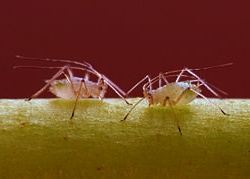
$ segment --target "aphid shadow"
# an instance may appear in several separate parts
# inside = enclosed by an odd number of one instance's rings
[[[76,105],[75,115],[78,115],[79,111],[81,111],[81,113],[85,111],[94,110],[96,110],[96,108],[100,108],[104,106],[106,104],[104,101],[96,99],[81,99],[77,101],[77,107]],[[61,113],[67,113],[67,116],[70,116],[74,106],[75,102],[75,100],[57,99],[52,99],[54,100],[50,100],[49,105],[50,109],[57,110],[55,111],[59,110],[63,112]]]
[[[144,112],[143,115],[147,118],[160,118],[173,117],[173,116],[175,112],[177,118],[178,117],[184,116],[188,118],[190,118],[192,116],[193,112],[188,105],[184,105],[182,106],[175,106],[174,105],[173,110],[171,108],[167,106],[165,107],[161,106],[157,106],[147,107]],[[174,109],[174,112],[173,111]]]
[[[141,117],[140,116],[141,121],[150,122],[151,124],[152,125],[156,127],[173,128],[177,128],[177,122],[179,123],[180,127],[181,128],[185,127],[186,123],[191,120],[194,114],[194,112],[188,105],[185,105],[181,106],[175,106],[171,109],[170,107],[166,106],[167,107],[159,106],[154,106],[146,108]]]

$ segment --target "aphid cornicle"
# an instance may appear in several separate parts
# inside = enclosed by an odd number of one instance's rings
[[[199,70],[225,66],[233,64],[231,62],[226,64],[210,67],[195,69],[184,68],[183,70],[178,70],[161,73],[157,76],[152,79],[147,75],[141,80],[132,87],[127,93],[127,96],[132,91],[140,84],[147,79],[149,81],[143,85],[143,98],[138,101],[129,111],[121,121],[124,121],[132,111],[142,100],[146,99],[149,105],[160,105],[164,106],[168,105],[171,109],[173,113],[174,119],[181,135],[183,135],[174,111],[173,106],[178,105],[184,105],[189,103],[194,100],[198,96],[203,98],[216,107],[225,115],[226,114],[221,108],[206,97],[201,93],[201,86],[203,86],[209,91],[216,96],[219,97],[219,94],[214,91],[208,84],[195,73],[192,71],[197,71]],[[166,79],[169,77],[176,77],[176,80],[174,82],[170,82]],[[159,82],[159,87],[156,89],[152,89],[154,83]],[[187,79],[181,82],[181,78],[185,78]],[[218,90],[223,93],[223,91],[216,88]],[[162,83],[166,83],[163,86]],[[187,75],[184,74],[187,73]]]
[[[30,100],[37,97],[49,87],[49,91],[59,98],[68,99],[75,99],[75,101],[71,117],[69,118],[71,119],[73,118],[77,102],[79,98],[87,98],[91,97],[96,98],[103,99],[107,91],[108,86],[120,97],[128,104],[130,104],[124,97],[126,93],[108,78],[104,75],[100,73],[92,67],[93,66],[86,62],[80,62],[67,60],[57,59],[53,59],[33,58],[31,57],[15,56],[20,59],[39,61],[56,62],[63,63],[67,63],[67,65],[55,67],[56,66],[15,66],[15,68],[25,67],[36,68],[55,69],[59,69],[58,71],[51,79],[47,80],[45,85],[35,93],[26,100]],[[80,70],[85,72],[85,76],[83,78],[74,76],[72,70]],[[89,79],[89,74],[95,75],[98,79],[98,81],[94,82]],[[58,79],[62,74],[66,78]],[[70,66],[69,64],[74,65],[76,66]]]

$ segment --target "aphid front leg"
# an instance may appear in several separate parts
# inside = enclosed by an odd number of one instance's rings
[[[99,96],[98,96],[101,101],[103,99],[108,87],[107,84],[106,84],[104,79],[102,78],[101,77],[98,81],[98,84],[97,84],[99,92]]]
[[[167,102],[169,106],[173,115],[174,120],[176,124],[181,135],[182,135],[182,133],[178,120],[176,116],[176,114],[173,108],[175,102],[173,102],[168,96],[166,97],[165,98],[163,102],[163,106],[167,105],[166,104]]]

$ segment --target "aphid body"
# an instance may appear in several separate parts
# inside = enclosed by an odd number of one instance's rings
[[[107,91],[108,86],[104,81],[100,79],[97,83],[89,80],[88,78],[72,77],[71,78],[72,85],[66,78],[58,80],[55,80],[50,84],[49,91],[59,98],[68,99],[76,99],[77,97],[77,93],[79,90],[79,98],[91,98],[89,97],[103,99]],[[84,81],[84,84],[81,82]]]
[[[201,92],[201,89],[197,86],[194,84],[193,84],[186,82],[182,82],[174,83],[176,82],[172,82],[165,85],[154,90],[148,91],[149,90],[144,90],[144,96],[150,105],[155,105],[159,104],[163,106],[168,105],[170,104],[166,103],[169,98],[172,101],[173,105],[184,105],[189,103],[194,100],[197,96],[197,95],[198,94],[193,91],[200,92]]]
[[[103,99],[107,91],[108,86],[120,97],[128,104],[130,104],[125,98],[125,92],[114,83],[108,78],[104,75],[100,73],[92,67],[93,66],[86,62],[81,63],[81,62],[67,60],[57,59],[47,59],[27,57],[17,56],[17,58],[29,60],[40,61],[67,63],[66,65],[57,67],[53,66],[16,66],[16,68],[25,67],[33,68],[56,69],[60,69],[52,77],[51,79],[47,80],[45,85],[34,94],[27,99],[30,100],[37,97],[48,88],[51,93],[60,98],[67,99],[75,99],[75,102],[71,118],[73,117],[77,102],[79,98],[87,98],[91,97],[96,98]],[[72,70],[77,70],[84,71],[85,75],[83,78],[74,76]],[[91,74],[98,78],[97,82],[91,81],[89,78],[89,74]],[[61,76],[65,77],[61,79],[57,79]],[[70,66],[69,64],[73,64],[75,66]]]
[[[216,96],[219,97],[219,95],[202,79],[195,73],[193,71],[218,67],[225,66],[233,64],[231,63],[216,66],[197,69],[193,69],[185,68],[181,70],[169,71],[170,72],[161,73],[157,76],[152,79],[147,75],[141,80],[134,85],[127,93],[128,94],[136,88],[140,84],[148,78],[148,82],[143,85],[143,93],[144,97],[139,100],[129,111],[127,114],[121,121],[124,121],[132,111],[142,100],[146,99],[149,105],[149,106],[154,105],[170,106],[171,110],[172,110],[175,121],[179,130],[180,134],[182,134],[180,127],[174,111],[173,106],[179,105],[183,105],[187,104],[191,102],[198,96],[203,98],[216,107],[224,114],[226,114],[221,108],[206,97],[201,93],[201,86],[203,86],[209,91]],[[166,79],[169,77],[176,77],[176,80],[174,82],[170,82]],[[153,85],[155,82],[159,82],[159,87],[153,90]],[[180,81],[181,78],[187,78],[187,80]],[[166,84],[162,86],[162,80]],[[214,87],[221,92],[224,93],[223,91]],[[183,74],[187,72],[187,75]]]

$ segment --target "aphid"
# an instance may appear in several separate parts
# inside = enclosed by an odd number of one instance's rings
[[[25,67],[38,68],[55,69],[59,69],[57,73],[53,75],[51,79],[47,80],[45,85],[35,93],[26,100],[30,100],[37,97],[49,87],[49,91],[59,98],[68,99],[75,99],[75,101],[72,113],[70,119],[74,118],[73,117],[77,102],[79,98],[87,98],[91,97],[96,98],[103,99],[107,91],[108,86],[120,97],[128,104],[130,104],[124,97],[126,93],[108,78],[104,75],[100,73],[96,70],[88,63],[84,61],[83,63],[75,61],[66,60],[58,59],[49,59],[35,58],[19,56],[15,56],[20,59],[40,61],[67,63],[67,65],[60,67],[54,67],[36,66],[15,66],[15,68]],[[74,77],[72,70],[78,70],[85,71],[85,77]],[[89,79],[89,74],[95,75],[98,79],[98,81],[94,82]],[[62,74],[66,78],[58,79]],[[71,66],[68,64],[75,65],[76,66]]]
[[[147,79],[149,81],[143,85],[143,93],[144,97],[137,102],[129,111],[126,115],[121,121],[124,121],[137,105],[142,101],[146,99],[149,105],[149,106],[154,105],[160,105],[164,106],[168,105],[172,111],[175,122],[181,135],[183,135],[174,111],[173,106],[178,105],[184,105],[189,103],[194,100],[198,96],[203,98],[216,107],[225,115],[226,114],[221,108],[206,97],[201,93],[201,86],[204,86],[208,90],[215,96],[220,97],[218,93],[217,93],[202,79],[195,73],[192,71],[197,71],[199,70],[225,66],[233,64],[231,63],[225,64],[216,66],[197,69],[193,69],[185,68],[181,70],[169,71],[170,72],[161,73],[157,76],[152,79],[147,75],[141,80],[132,87],[127,93],[128,94],[136,88],[140,84]],[[176,77],[176,80],[174,82],[170,82],[166,79],[169,77]],[[154,83],[159,82],[159,87],[156,89],[152,89]],[[213,87],[222,93],[226,93],[220,90],[213,86]],[[188,78],[185,80],[181,82],[181,78]],[[163,86],[162,83],[166,83]]]

